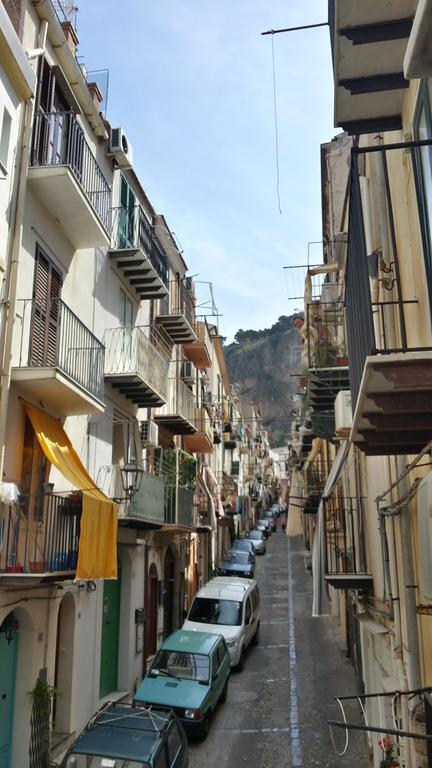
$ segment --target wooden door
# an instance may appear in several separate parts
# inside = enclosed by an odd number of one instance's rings
[[[156,567],[152,564],[149,571],[149,594],[148,617],[147,655],[150,656],[156,653],[157,646],[157,629],[158,607],[158,577]]]

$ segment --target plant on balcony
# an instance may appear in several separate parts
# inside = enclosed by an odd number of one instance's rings
[[[394,745],[389,735],[386,735],[377,745],[383,750],[384,756],[380,762],[380,768],[398,768],[400,764],[396,756],[394,756]]]
[[[51,726],[51,704],[54,697],[57,693],[56,689],[44,680],[39,678],[34,687],[29,693],[32,704],[31,723],[31,731],[29,753],[29,764],[30,768],[51,768],[52,764],[51,759],[51,739],[52,735]]]

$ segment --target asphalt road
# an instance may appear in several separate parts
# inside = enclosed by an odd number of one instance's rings
[[[213,716],[209,736],[204,743],[190,745],[190,768],[236,768],[243,765],[253,768],[272,768],[277,766],[293,768],[308,768],[312,766],[343,768],[368,765],[366,743],[362,735],[351,736],[345,757],[338,757],[333,749],[326,720],[339,714],[331,697],[356,691],[351,663],[344,656],[337,620],[328,617],[311,619],[312,592],[311,575],[305,570],[303,544],[300,538],[288,540],[279,530],[269,538],[266,555],[257,558],[257,575],[261,596],[261,621],[260,644],[249,649],[242,672],[231,674],[227,702],[219,705]],[[344,747],[345,732],[341,731],[334,735],[338,747]]]

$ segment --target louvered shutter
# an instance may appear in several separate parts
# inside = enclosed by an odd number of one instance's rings
[[[38,247],[36,255],[35,272],[33,299],[33,311],[30,350],[30,365],[35,367],[50,366],[56,364],[60,317],[60,299],[62,283],[62,277],[45,254]]]

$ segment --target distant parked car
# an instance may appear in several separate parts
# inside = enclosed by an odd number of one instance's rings
[[[244,538],[251,541],[255,549],[256,554],[266,554],[266,539],[264,533],[261,531],[254,530],[246,532]]]
[[[273,510],[269,510],[265,512],[264,519],[268,520],[271,528],[272,532],[275,532],[277,529],[276,515]]]
[[[208,735],[211,714],[219,701],[224,702],[227,696],[230,667],[230,655],[223,635],[182,629],[171,634],[162,644],[157,653],[149,671],[135,693],[134,701],[174,710],[182,722],[187,734],[203,741]]]
[[[262,519],[257,522],[256,526],[256,530],[260,531],[264,534],[265,538],[268,538],[271,534],[270,525],[268,520],[264,520]]]
[[[226,552],[218,567],[218,571],[219,575],[231,575],[244,576],[248,578],[253,578],[255,569],[255,557],[250,554],[251,553],[233,549]]]
[[[235,539],[232,544],[232,549],[243,551],[250,552],[253,558],[253,562],[255,562],[255,549],[251,541],[244,538],[242,539]]]
[[[104,766],[130,766],[130,768],[158,768],[162,766],[169,768],[188,768],[188,744],[184,729],[173,711],[165,711],[159,708],[145,708],[128,704],[116,704],[108,701],[92,718],[68,749],[60,768],[100,768]]]

